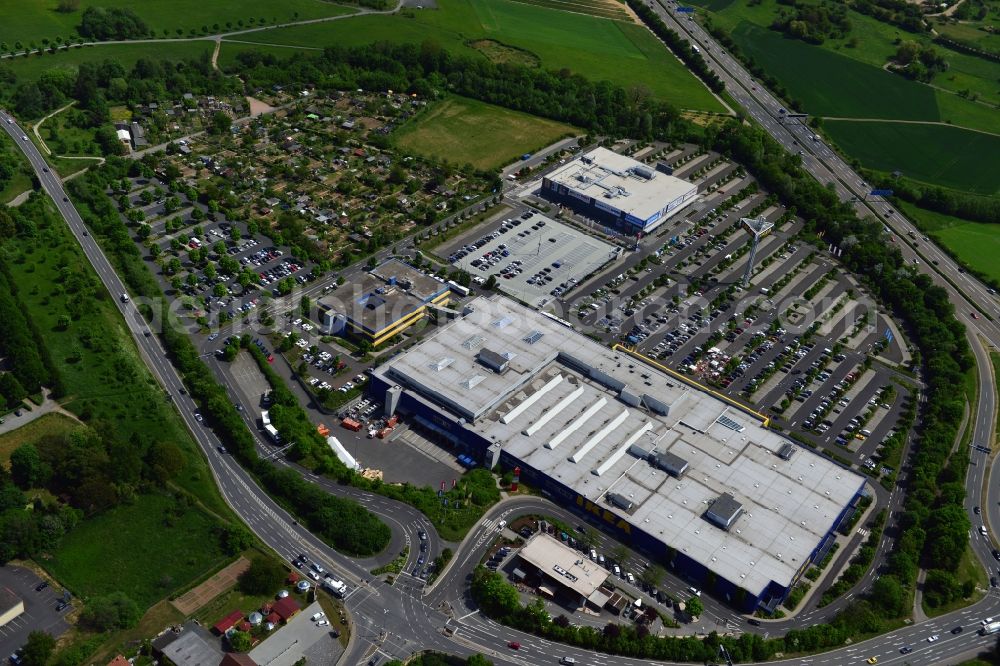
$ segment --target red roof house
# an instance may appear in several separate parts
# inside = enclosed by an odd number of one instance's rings
[[[286,622],[301,610],[300,606],[293,597],[289,596],[280,599],[275,602],[273,606],[273,611],[280,617],[282,621]]]
[[[239,625],[239,629],[240,631],[249,633],[253,627],[249,621],[243,620]]]
[[[114,659],[108,662],[107,666],[131,666],[127,659],[122,655],[118,654]]]
[[[221,635],[225,633],[243,619],[245,615],[241,610],[236,610],[218,621],[213,627],[213,631]]]

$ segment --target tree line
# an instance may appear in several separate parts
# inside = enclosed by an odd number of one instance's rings
[[[683,61],[692,72],[708,85],[713,92],[719,93],[724,90],[725,84],[710,68],[700,53],[695,51],[689,42],[682,38],[678,33],[667,26],[651,7],[639,0],[628,0],[628,5],[639,17],[668,47],[676,55]]]
[[[0,410],[15,407],[30,395],[39,394],[43,386],[52,387],[54,397],[60,397],[62,389],[58,373],[42,341],[44,337],[32,321],[25,316],[25,309],[17,295],[17,289],[6,265],[0,261],[0,356],[5,358],[10,370],[0,372]],[[13,210],[0,210],[0,233],[13,232],[8,238],[21,229],[31,228],[30,221],[23,219],[23,213]]]
[[[318,92],[355,89],[376,90],[404,90],[431,99],[437,92],[450,92],[543,117],[554,118],[605,134],[654,138],[664,128],[672,127],[679,118],[678,111],[671,105],[654,99],[643,89],[628,90],[605,81],[593,82],[568,70],[554,71],[495,64],[481,57],[455,56],[432,40],[426,40],[421,45],[380,43],[356,47],[329,47],[321,54],[280,59],[271,54],[249,51],[240,53],[230,71],[239,73],[250,89],[280,85],[314,85]]]

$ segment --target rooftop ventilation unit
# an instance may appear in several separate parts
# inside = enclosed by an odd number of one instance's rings
[[[634,175],[645,180],[652,180],[655,176],[655,172],[647,166],[643,165],[635,165],[631,170]]]
[[[786,443],[778,450],[777,455],[784,460],[790,460],[795,451],[795,449],[793,445],[789,443]]]
[[[651,462],[654,466],[675,477],[680,478],[687,471],[689,464],[687,461],[672,453],[668,452],[658,453],[652,457]]]
[[[616,493],[608,493],[606,497],[609,503],[627,513],[631,512],[634,507],[634,503],[631,500],[624,496]]]
[[[728,531],[740,516],[744,510],[742,504],[738,501],[729,493],[722,493],[719,497],[714,500],[704,515],[707,520],[720,528]]]
[[[509,359],[505,355],[497,353],[489,349],[485,348],[478,353],[477,358],[480,363],[494,372],[500,374],[506,371],[508,367]]]

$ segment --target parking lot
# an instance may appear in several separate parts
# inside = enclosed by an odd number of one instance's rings
[[[135,226],[135,241],[143,244],[160,267],[158,275],[166,292],[195,299],[190,312],[213,326],[235,319],[245,319],[263,303],[262,294],[266,292],[277,295],[309,280],[311,266],[304,260],[291,256],[289,249],[276,247],[263,235],[253,234],[245,222],[227,220],[223,213],[211,211],[200,203],[192,202],[182,188],[170,193],[162,181],[137,178],[130,182],[132,189],[126,195],[134,209],[142,212],[144,224]]]
[[[504,219],[499,226],[473,239],[453,245],[447,260],[473,275],[474,283],[484,284],[491,275],[496,277],[498,289],[523,302],[538,307],[542,307],[571,290],[582,280],[619,256],[621,251],[618,247],[533,211],[527,210],[514,217]]]
[[[44,631],[55,637],[62,635],[69,627],[64,617],[74,609],[72,603],[61,611],[56,610],[58,604],[63,598],[62,591],[47,585],[41,590],[35,589],[44,581],[28,569],[8,564],[0,568],[0,588],[8,588],[24,602],[25,612],[0,628],[0,654],[4,659],[23,646],[30,632],[36,630]]]
[[[880,445],[895,434],[895,424],[911,392],[912,379],[904,372],[909,356],[887,318],[852,278],[841,271],[830,251],[822,251],[801,236],[804,224],[734,165],[711,153],[698,156],[684,150],[673,154],[675,174],[699,182],[700,200],[641,243],[638,250],[583,284],[568,298],[560,296],[561,310],[583,330],[611,344],[619,341],[656,362],[739,399],[872,475],[893,472],[878,461]],[[775,228],[760,240],[748,287],[741,286],[749,257],[750,239],[740,220],[764,216]]]

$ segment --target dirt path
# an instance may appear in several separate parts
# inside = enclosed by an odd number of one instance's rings
[[[32,131],[37,139],[41,148],[47,155],[51,156],[52,152],[48,147],[42,138],[39,133],[39,129],[44,122],[49,119],[74,105],[77,102],[73,101],[60,108],[53,111],[42,118],[32,126]]]

